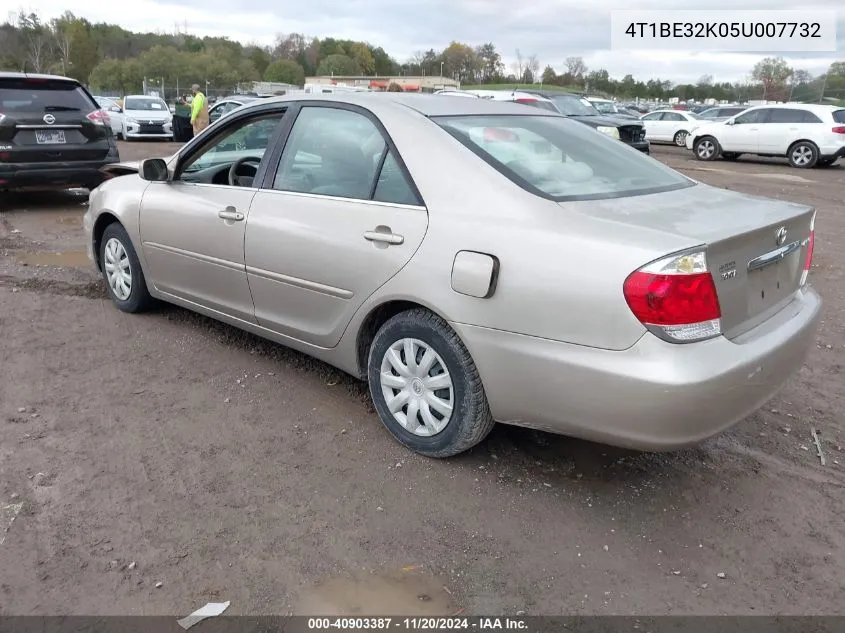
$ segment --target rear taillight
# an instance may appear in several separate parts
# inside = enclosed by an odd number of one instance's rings
[[[838,126],[832,128],[832,132],[839,134],[845,134],[845,126]]]
[[[107,112],[103,110],[95,110],[87,115],[87,119],[97,125],[109,125],[110,121],[109,116]]]
[[[668,341],[682,343],[699,341],[721,335],[721,310],[713,278],[707,267],[706,255],[703,249],[667,257],[649,264],[629,275],[623,284],[623,293],[629,307],[637,319],[656,335]]]
[[[810,225],[810,232],[806,244],[807,248],[803,271],[801,276],[800,285],[803,286],[806,284],[812,264],[814,245],[814,232],[815,214],[814,212]]]

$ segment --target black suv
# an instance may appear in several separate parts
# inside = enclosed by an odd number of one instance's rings
[[[107,164],[119,161],[118,149],[109,124],[108,114],[102,111],[89,92],[76,80],[58,76],[0,72],[0,189],[27,188],[57,188],[82,187],[93,189],[103,181],[104,176],[99,169]]]
[[[650,144],[645,138],[645,127],[639,120],[616,117],[602,114],[584,98],[578,95],[559,91],[526,89],[520,91],[542,96],[552,101],[559,113],[594,128],[617,128],[619,139],[635,149],[650,155]],[[603,129],[599,131],[605,132],[607,130]]]

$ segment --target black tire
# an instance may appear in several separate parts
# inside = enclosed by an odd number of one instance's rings
[[[705,136],[695,140],[693,148],[694,155],[698,160],[707,161],[715,160],[721,153],[721,148],[717,140],[711,136]]]
[[[798,141],[788,148],[787,158],[791,167],[806,169],[813,168],[817,164],[819,157],[819,151],[817,146],[813,143],[809,141]]]
[[[723,152],[722,154],[722,158],[727,161],[736,161],[741,155],[742,154],[730,152]]]
[[[680,130],[674,135],[673,141],[675,145],[681,147],[685,147],[686,142],[686,138],[688,134],[688,132],[684,130]]]
[[[458,336],[443,319],[424,309],[415,309],[398,314],[387,321],[377,332],[370,348],[368,360],[368,380],[373,403],[382,422],[388,430],[401,444],[422,455],[438,458],[450,457],[466,451],[485,439],[492,429],[494,424],[480,376],[468,351]],[[438,355],[451,378],[452,414],[442,431],[429,436],[423,436],[410,432],[395,418],[388,407],[381,382],[382,364],[391,346],[405,339],[416,339]],[[439,366],[439,362],[429,371],[428,376],[434,377],[433,371]],[[416,425],[421,425],[422,413],[416,420]],[[419,356],[423,350],[418,348],[414,353]],[[447,391],[441,388],[434,395]],[[407,414],[407,404],[401,411]]]
[[[110,297],[119,310],[129,313],[139,313],[148,310],[155,302],[148,290],[144,274],[130,238],[122,225],[116,222],[107,226],[100,241],[100,266],[107,288]],[[112,240],[117,240],[123,249],[129,264],[130,277],[129,294],[124,298],[119,297],[115,292],[108,278],[106,249]]]

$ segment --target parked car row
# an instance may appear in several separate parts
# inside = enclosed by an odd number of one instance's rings
[[[560,91],[528,89],[516,91],[490,90],[470,90],[466,91],[452,90],[438,91],[438,95],[472,97],[513,102],[536,107],[563,115],[618,140],[646,154],[650,153],[650,148],[643,123],[631,118],[602,115],[588,99],[575,94]]]

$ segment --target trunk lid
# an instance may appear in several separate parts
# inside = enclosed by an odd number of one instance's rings
[[[601,219],[687,238],[693,243],[706,245],[708,265],[716,286],[722,314],[722,332],[728,338],[734,338],[763,322],[785,306],[800,287],[815,210],[808,206],[757,197],[698,184],[693,187],[671,192],[620,199],[561,204],[567,208]]]

